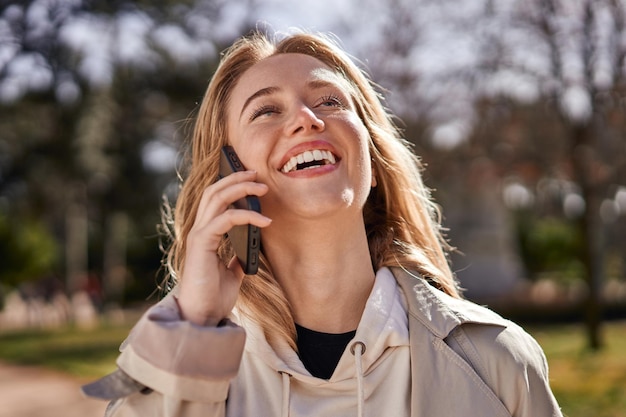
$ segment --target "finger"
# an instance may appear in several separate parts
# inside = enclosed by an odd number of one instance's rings
[[[212,221],[216,217],[229,210],[227,209],[235,209],[231,206],[237,201],[251,195],[260,196],[264,195],[267,191],[267,185],[256,183],[240,183],[232,186],[220,192],[214,194],[206,202],[203,207],[200,207],[196,216],[195,222],[201,227]],[[240,211],[244,208],[238,208]],[[250,221],[245,223],[251,223]]]
[[[228,187],[240,182],[249,181],[255,181],[256,177],[256,171],[239,171],[218,180],[204,188],[199,205],[199,211],[205,207],[212,199],[212,195]]]
[[[225,233],[228,233],[233,227],[237,226],[250,224],[257,227],[264,228],[268,226],[272,223],[272,219],[252,210],[236,209],[231,209],[214,218],[210,225],[207,225],[206,229],[217,236],[221,236]]]
[[[209,205],[213,202],[220,205],[225,203],[227,206],[247,196],[255,196],[259,197],[265,195],[269,189],[266,184],[255,182],[240,182],[242,183],[237,183],[227,188],[217,191],[209,201]]]
[[[267,185],[261,183],[249,181],[233,183],[226,187],[218,187],[218,184],[207,187],[204,192],[198,210],[197,217],[204,218],[211,218],[226,210],[232,204],[236,201],[251,195],[259,197],[265,195],[268,191]]]
[[[197,221],[193,226],[188,235],[187,239],[190,245],[201,245],[205,250],[216,251],[224,234],[228,233],[234,226],[250,224],[262,228],[269,226],[272,222],[271,219],[255,211],[239,209],[232,209],[225,211],[204,224]]]
[[[225,218],[229,225],[229,229],[235,226],[250,224],[262,228],[268,227],[272,223],[272,219],[262,214],[252,210],[242,209],[229,209],[219,216],[221,218]]]
[[[213,188],[217,192],[239,183],[250,182],[256,182],[257,176],[257,171],[240,171],[231,174],[219,179],[207,188]]]

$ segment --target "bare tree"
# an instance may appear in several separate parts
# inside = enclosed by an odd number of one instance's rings
[[[517,4],[510,14],[511,26],[537,43],[530,51],[519,51],[519,47],[511,43],[504,48],[513,59],[503,62],[503,67],[535,79],[543,95],[553,104],[565,129],[568,145],[568,164],[560,168],[577,184],[586,206],[577,222],[585,247],[582,258],[589,290],[586,311],[589,346],[595,350],[601,347],[602,290],[605,260],[604,233],[605,228],[601,216],[602,201],[610,197],[611,186],[619,182],[619,175],[625,165],[624,142],[614,116],[624,113],[623,98],[626,87],[625,81],[626,31],[624,25],[626,14],[626,2],[619,0],[589,0],[573,2],[554,0],[537,0]],[[524,64],[534,56],[539,56],[546,65],[541,71]]]
[[[480,108],[477,103],[502,98],[522,104],[545,102],[558,115],[566,145],[564,154],[556,158],[558,165],[547,167],[543,175],[565,178],[574,183],[585,206],[576,224],[586,246],[581,259],[589,291],[586,312],[589,343],[593,349],[601,347],[602,292],[605,257],[606,202],[615,201],[615,191],[623,180],[626,159],[623,135],[626,85],[626,0],[540,0],[516,1],[482,0],[470,2],[422,0],[410,3],[396,0],[388,11],[371,18],[371,22],[383,22],[376,45],[377,52],[361,48],[359,55],[376,57],[372,65],[391,90],[397,92],[391,103],[404,118],[427,118],[431,141],[437,146],[452,149],[466,142],[477,124]],[[552,144],[545,144],[554,151]]]

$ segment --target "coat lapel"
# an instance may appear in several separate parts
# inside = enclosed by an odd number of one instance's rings
[[[400,268],[391,269],[407,299],[409,319],[409,332],[411,347],[412,389],[412,417],[434,417],[438,416],[453,417],[470,416],[493,417],[510,417],[510,414],[491,388],[482,380],[469,363],[465,360],[445,342],[446,337],[457,327],[467,323],[502,326],[506,326],[507,321],[491,311],[464,300],[453,298],[427,284],[425,280]]]

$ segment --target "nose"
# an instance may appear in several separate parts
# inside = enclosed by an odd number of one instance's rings
[[[325,123],[311,108],[303,104],[294,109],[294,113],[286,126],[288,135],[291,135],[313,131],[323,131],[325,127]]]

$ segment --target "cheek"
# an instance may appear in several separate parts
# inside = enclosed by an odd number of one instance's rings
[[[360,146],[369,154],[369,147],[370,137],[369,132],[364,124],[357,114],[351,113],[349,117],[345,121],[348,128],[352,131],[352,135],[358,140]]]
[[[227,133],[227,141],[235,150],[240,159],[244,164],[248,168],[249,161],[247,140],[245,132],[235,123],[229,123]]]
[[[364,188],[369,189],[376,186],[376,175],[370,152],[370,138],[369,133],[363,125],[358,130],[357,136],[359,139],[359,150],[361,162],[361,172]]]
[[[354,137],[358,138],[358,149],[354,152],[358,154],[358,162],[357,162],[360,187],[362,192],[369,193],[369,191],[375,184],[374,173],[373,166],[369,149],[369,135],[367,131],[363,129]]]
[[[262,171],[262,167],[267,163],[269,150],[270,138],[268,137],[266,132],[255,131],[253,132],[239,132],[235,135],[229,135],[229,141],[234,148],[245,167],[250,170]]]
[[[352,125],[353,136],[356,140],[356,146],[358,146],[358,150],[360,157],[361,161],[362,169],[365,175],[369,175],[371,173],[372,165],[370,151],[370,137],[369,133],[366,128],[362,124]]]
[[[244,166],[248,170],[253,170],[259,172],[260,158],[261,155],[249,146],[240,146],[235,148],[236,151],[240,159]]]

